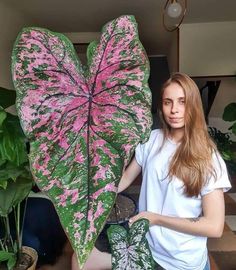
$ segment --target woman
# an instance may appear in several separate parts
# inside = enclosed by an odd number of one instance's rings
[[[142,170],[143,179],[139,201],[139,213],[130,220],[130,224],[141,218],[147,218],[151,224],[147,237],[154,259],[157,264],[157,269],[176,270],[205,270],[210,269],[206,245],[207,237],[221,237],[224,225],[224,201],[223,192],[229,189],[231,185],[228,179],[226,167],[215,146],[209,137],[204,117],[199,91],[195,83],[185,74],[176,73],[164,84],[161,95],[162,104],[161,108],[162,130],[153,130],[147,143],[137,146],[135,156],[123,175],[118,188],[119,192],[127,188]],[[110,269],[110,254],[100,255],[100,251],[94,250],[85,268],[90,270],[99,268],[93,268],[95,258],[105,258],[99,269]]]
[[[161,95],[162,99],[161,113],[162,130],[153,130],[148,142],[137,147],[135,157],[125,172],[119,186],[119,191],[124,190],[142,170],[143,179],[139,202],[139,214],[131,219],[131,223],[141,218],[147,218],[150,222],[150,231],[146,234],[155,261],[163,268],[169,270],[182,269],[195,270],[210,269],[206,245],[207,237],[220,237],[223,231],[224,223],[224,202],[223,191],[228,190],[231,186],[229,181],[225,164],[217,151],[216,147],[209,137],[204,117],[201,100],[198,88],[191,78],[184,74],[176,73],[164,84]]]

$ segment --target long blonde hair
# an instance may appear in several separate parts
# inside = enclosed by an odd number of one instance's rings
[[[212,165],[212,154],[217,148],[209,136],[203,110],[202,103],[198,87],[192,79],[185,74],[179,73],[174,73],[167,82],[162,86],[161,99],[166,88],[173,83],[175,83],[182,87],[185,95],[185,121],[184,134],[180,144],[175,153],[170,163],[169,171],[169,175],[177,177],[183,181],[185,188],[185,194],[190,197],[199,195],[202,187],[206,183],[208,178],[212,175],[216,178],[216,173]],[[170,128],[167,124],[162,116],[162,106],[160,106],[160,117],[162,121],[162,126],[164,134],[164,140],[169,136]]]

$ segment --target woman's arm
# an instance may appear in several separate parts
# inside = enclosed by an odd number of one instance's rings
[[[134,181],[141,171],[141,168],[134,157],[131,162],[125,170],[125,171],[122,177],[118,186],[118,193],[122,192],[124,190]]]
[[[142,218],[146,218],[150,221],[150,225],[157,225],[161,226],[184,233],[202,236],[211,237],[221,237],[223,230],[224,226],[225,206],[224,201],[224,197],[222,189],[217,189],[203,196],[202,202],[203,212],[203,216],[194,218],[182,218],[167,216],[162,215],[150,212],[142,212],[135,216],[131,218],[130,223],[132,223],[138,219]]]

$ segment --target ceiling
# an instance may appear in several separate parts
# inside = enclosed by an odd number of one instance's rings
[[[165,52],[171,41],[173,33],[166,32],[162,26],[162,20],[161,11],[165,4],[165,0],[77,0],[0,0],[10,7],[23,13],[34,22],[34,26],[44,27],[57,32],[99,32],[105,23],[121,15],[128,14],[135,15],[137,21],[139,26],[139,30],[140,38],[149,54],[160,54]],[[188,0],[188,5],[187,12],[183,23],[211,22],[218,21],[236,21],[236,0]]]

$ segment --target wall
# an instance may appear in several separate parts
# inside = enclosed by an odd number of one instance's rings
[[[209,116],[209,125],[217,128],[224,132],[228,132],[228,127],[232,126],[232,122],[227,122],[222,120],[222,117],[225,106],[232,102],[236,102],[236,78],[222,78],[220,86],[217,94],[215,98],[215,101],[211,109]],[[232,136],[233,139],[236,140],[236,136]]]
[[[1,24],[0,33],[1,38],[0,41],[0,86],[5,88],[12,89],[13,87],[11,76],[11,56],[13,45],[17,35],[21,29],[25,26],[33,26],[33,21],[24,14],[19,12],[5,4],[0,2],[0,26]]]
[[[95,41],[99,41],[101,33],[99,32],[65,32],[67,33],[62,33],[69,38],[69,39],[74,45],[76,51],[82,64],[86,65],[87,63],[87,56],[86,51],[87,53],[87,47],[90,42]]]
[[[179,53],[179,65],[181,72],[188,72],[189,75],[193,76],[232,75],[236,75],[236,22],[216,22],[214,23],[206,23],[184,24],[180,26]]]
[[[217,128],[224,132],[228,131],[230,124],[222,120],[223,111],[226,105],[232,102],[236,102],[236,77],[223,77],[219,75],[236,75],[236,22],[216,22],[214,23],[208,23],[186,24],[181,25],[179,40],[179,64],[180,72],[184,72],[194,77],[194,76],[199,77],[204,76],[204,80],[214,80],[208,76],[218,76],[215,80],[222,80],[209,115],[209,125]]]
[[[172,33],[172,35],[170,45],[168,49],[168,51],[167,55],[169,67],[170,73],[176,72],[179,71],[178,55],[179,51],[179,34],[178,30],[177,30]]]

